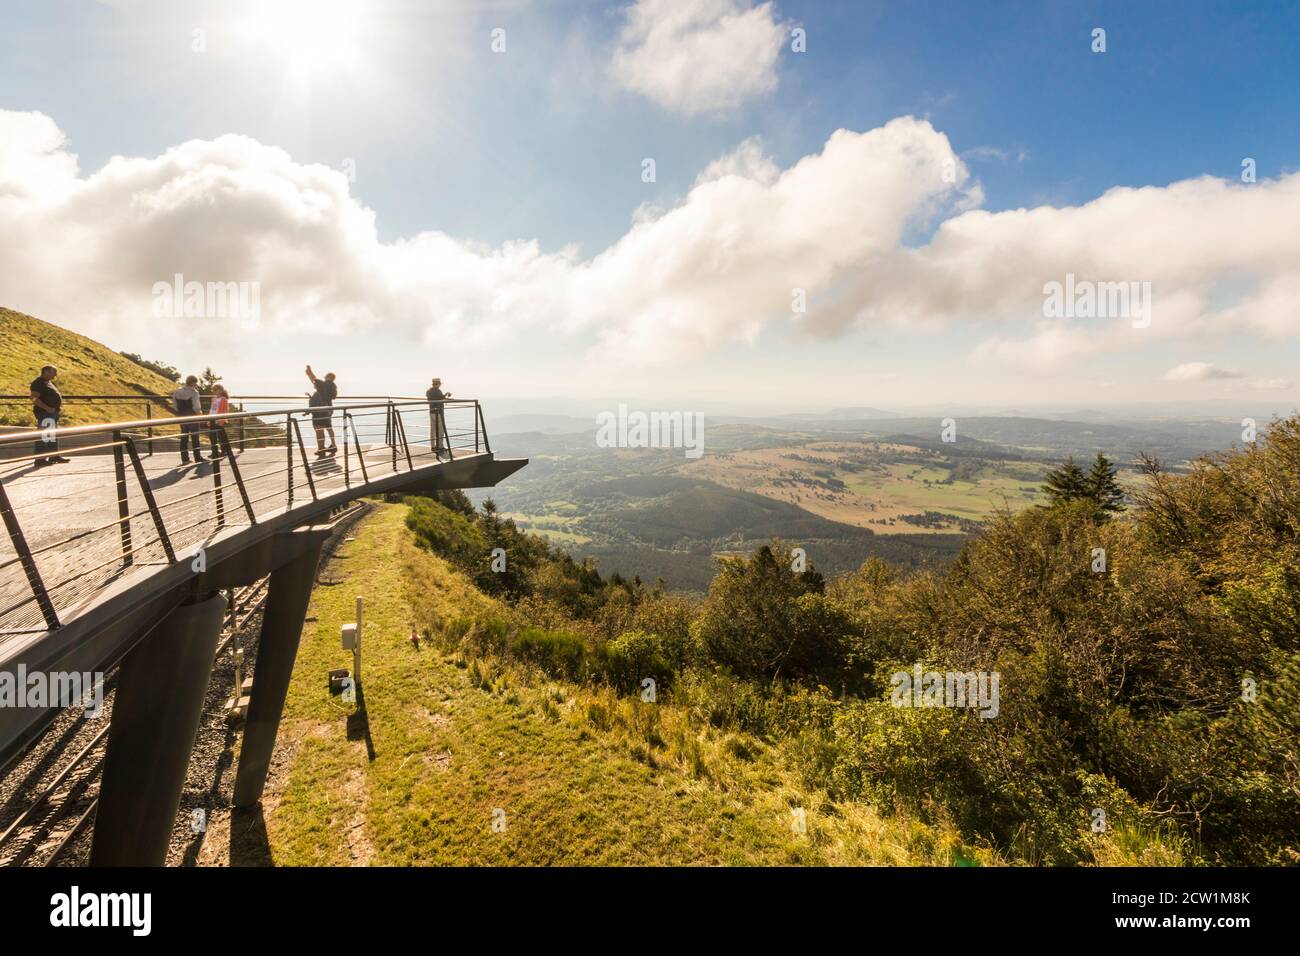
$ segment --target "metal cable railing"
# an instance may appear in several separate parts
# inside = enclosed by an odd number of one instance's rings
[[[386,476],[490,450],[478,401],[452,400],[432,404],[423,399],[343,400],[330,407],[304,406],[301,399],[268,396],[242,399],[246,411],[167,418],[156,417],[94,425],[0,434],[0,514],[7,534],[0,538],[0,641],[16,634],[42,632],[60,627],[60,616],[132,569],[195,560],[202,545],[223,528],[249,526],[342,490],[359,489]],[[49,468],[37,463],[56,455],[69,460]],[[180,458],[203,457],[202,463],[182,465]]]

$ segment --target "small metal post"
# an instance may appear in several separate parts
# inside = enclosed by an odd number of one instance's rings
[[[354,663],[353,672],[354,686],[359,688],[361,681],[361,670],[362,660],[361,653],[363,601],[362,597],[357,596],[355,601],[356,631],[356,638],[353,650]]]
[[[241,696],[244,674],[244,649],[236,647],[233,652],[235,669],[234,674],[234,705],[237,710]]]

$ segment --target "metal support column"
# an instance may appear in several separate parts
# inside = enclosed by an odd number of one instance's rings
[[[261,799],[267,776],[323,543],[323,536],[313,541],[300,555],[271,572],[257,653],[253,684],[235,782],[233,803],[237,807],[252,807]]]
[[[180,605],[124,657],[121,664],[103,772],[90,861],[95,866],[160,866],[164,864],[193,746],[227,602],[219,593],[207,597]]]

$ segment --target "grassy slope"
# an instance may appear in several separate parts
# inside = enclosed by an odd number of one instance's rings
[[[415,548],[403,524],[404,506],[382,506],[360,525],[323,576],[344,583],[316,588],[281,728],[281,768],[273,777],[264,805],[271,858],[279,865],[599,864],[953,863],[961,847],[954,835],[897,817],[882,819],[867,805],[829,805],[820,795],[803,792],[770,749],[754,739],[691,725],[683,713],[600,691],[560,685],[510,666],[469,664],[423,643],[418,651],[409,643],[409,630],[489,608],[492,602],[440,559]],[[350,666],[350,654],[339,649],[339,626],[353,617],[355,595],[366,596],[363,678],[368,721],[325,691],[327,669]],[[807,834],[793,833],[791,807],[806,811]],[[506,831],[492,832],[495,808],[506,811]],[[965,849],[966,857],[994,863],[990,853]]]
[[[53,364],[61,370],[56,383],[63,395],[82,394],[108,395],[151,394],[168,395],[176,385],[165,378],[139,366],[98,342],[22,313],[0,307],[0,394],[27,396],[30,384],[42,365]],[[102,421],[144,418],[143,403],[95,403],[69,402],[65,406],[64,424],[84,424]],[[0,404],[0,423],[29,425],[30,405],[25,400],[18,404]]]

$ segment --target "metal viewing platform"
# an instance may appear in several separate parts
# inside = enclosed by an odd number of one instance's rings
[[[98,673],[122,665],[97,816],[92,863],[162,863],[226,603],[223,592],[271,575],[255,680],[236,782],[236,805],[249,805],[259,800],[329,516],[351,500],[373,495],[493,486],[526,464],[526,459],[499,459],[492,453],[479,403],[471,400],[341,399],[328,409],[274,396],[233,398],[245,411],[0,433],[0,675]],[[5,767],[59,712],[60,706],[0,706],[0,767]],[[198,438],[204,461],[181,464],[182,437]],[[317,444],[317,426],[332,426],[338,444],[332,451]],[[43,466],[38,462],[55,454],[69,461]]]

